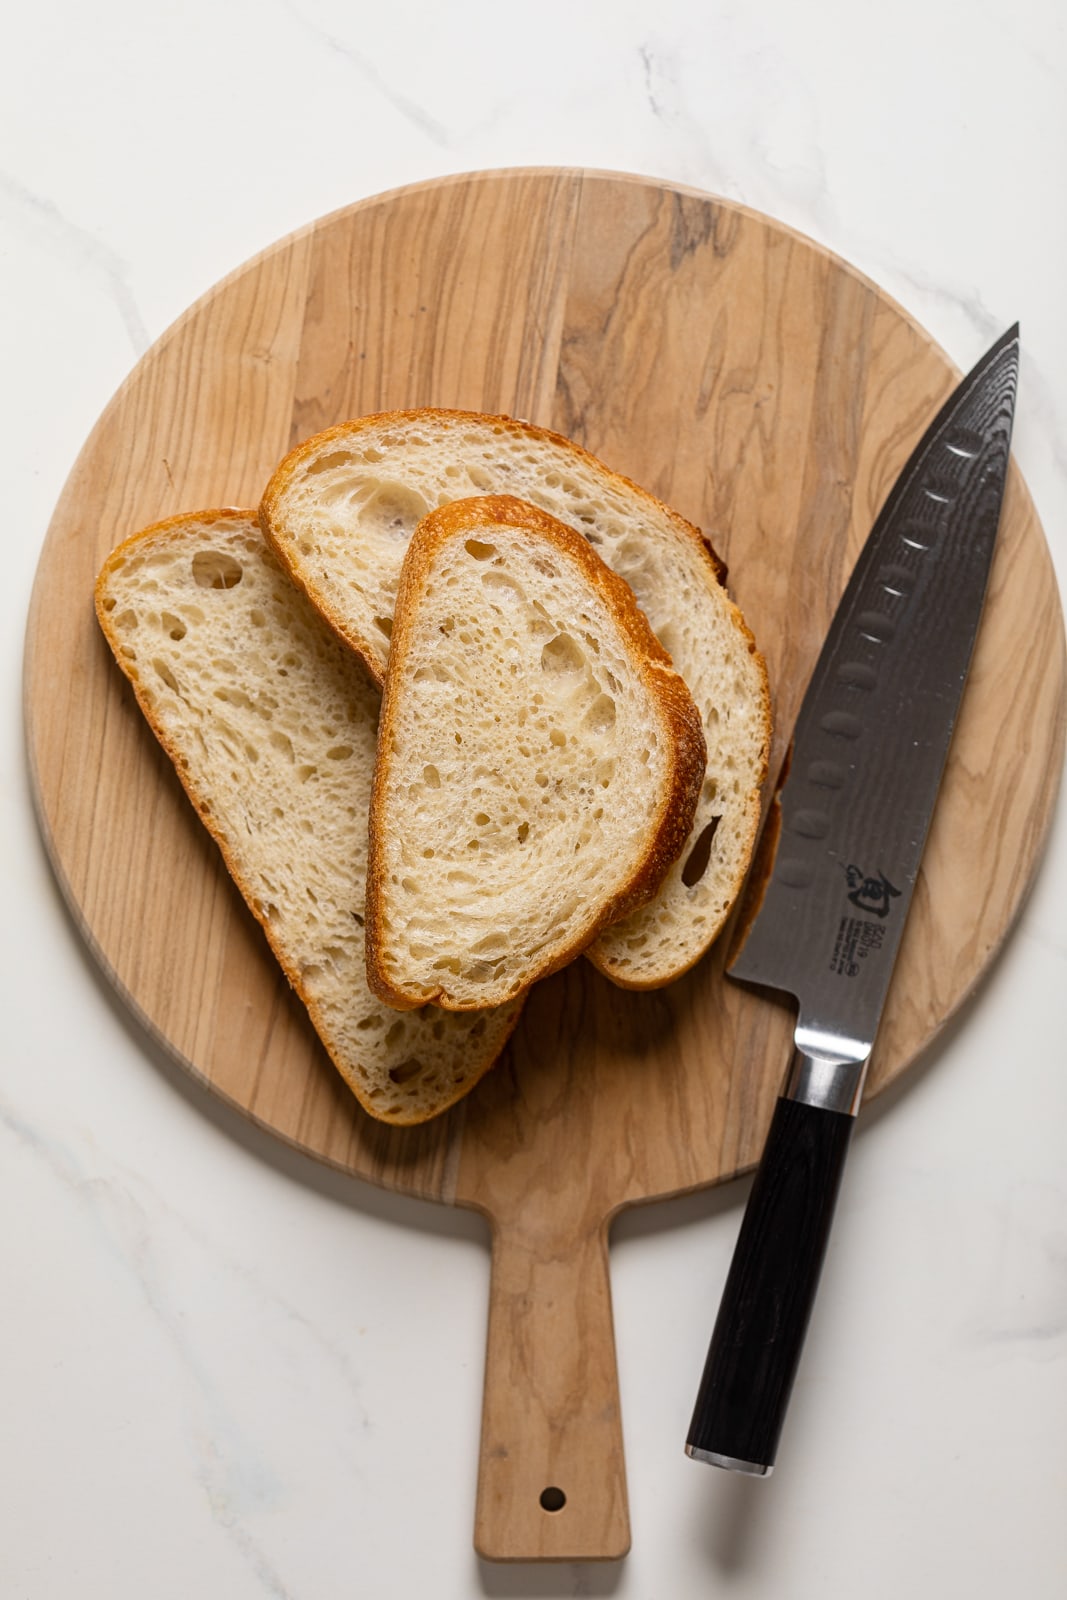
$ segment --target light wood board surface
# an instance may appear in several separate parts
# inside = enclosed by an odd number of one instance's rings
[[[287,1142],[384,1187],[479,1209],[492,1221],[494,1245],[476,1545],[495,1559],[617,1557],[630,1541],[605,1241],[621,1207],[728,1179],[756,1162],[790,1047],[790,1011],[725,980],[719,948],[682,982],[648,996],[618,992],[581,961],[535,990],[507,1055],[464,1105],[423,1129],[391,1130],[366,1119],[331,1068],[112,662],[93,618],[92,583],[107,551],[134,529],[175,512],[255,502],[282,453],[318,428],[375,410],[426,405],[509,412],[568,434],[706,529],[730,567],[730,584],[767,658],[777,718],[771,772],[778,770],[803,688],[852,563],[898,470],[958,375],[944,354],[894,303],[841,261],[769,219],[691,191],[621,175],[544,170],[479,174],[429,183],[366,201],[315,223],[237,271],[192,308],[141,361],[100,420],[71,473],[48,534],[34,592],[25,656],[28,743],[42,830],[75,919],[105,970],[148,1030],[209,1088]],[[903,1072],[972,989],[1010,928],[1037,862],[1063,760],[1064,630],[1050,558],[1023,482],[1013,471],[975,661],[872,1069],[872,1096]],[[562,1510],[545,1511],[539,1497],[551,1485],[567,1496]]]

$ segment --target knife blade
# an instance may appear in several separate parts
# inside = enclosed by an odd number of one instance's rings
[[[729,1469],[766,1477],[772,1469],[819,1279],[854,1122],[915,884],[980,621],[1005,488],[1019,367],[1018,324],[1001,337],[949,397],[920,440],[879,513],[841,599],[799,712],[779,801],[781,822],[774,862],[759,907],[728,969],[733,979],[786,992],[798,1003],[793,1053],[748,1202],[718,1313],[686,1443],[687,1455]]]

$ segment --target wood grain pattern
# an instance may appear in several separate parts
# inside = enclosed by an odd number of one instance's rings
[[[275,463],[296,439],[355,414],[427,403],[511,412],[568,433],[704,527],[730,565],[731,585],[768,659],[777,717],[772,771],[783,756],[800,696],[848,572],[887,490],[957,373],[928,337],[869,282],[812,243],[744,209],[657,182],[578,171],[522,171],[443,180],[377,198],[325,218],[242,268],[195,305],[142,360],[100,420],[70,475],[42,552],[26,643],[28,745],[42,829],[73,914],[100,962],[143,1023],[202,1083],[279,1137],[348,1172],[404,1192],[479,1208],[493,1223],[494,1253],[477,1542],[493,1558],[618,1556],[629,1540],[604,1238],[621,1207],[725,1180],[756,1162],[790,1049],[790,1011],[723,979],[721,945],[685,980],[653,995],[623,994],[580,962],[536,990],[508,1054],[463,1106],[424,1129],[388,1129],[366,1119],[332,1071],[108,656],[92,615],[92,581],[107,552],[133,529],[175,511],[255,502]],[[871,1076],[872,1095],[901,1074],[975,985],[1012,923],[1038,859],[1063,759],[1064,631],[1049,555],[1023,483],[1012,473],[985,620]],[[567,1495],[563,1509],[546,1512],[538,1497],[550,1485]]]

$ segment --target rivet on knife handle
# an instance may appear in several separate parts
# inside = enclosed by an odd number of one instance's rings
[[[756,916],[741,918],[747,936],[728,967],[736,979],[784,991],[799,1003],[794,1058],[769,1133],[730,1268],[686,1446],[691,1457],[763,1476],[773,1465],[817,1287],[851,1133],[915,884],[983,607],[1007,475],[1019,360],[1018,326],[1003,336],[960,384],[925,432],[881,509],[838,606],[798,716],[786,782],[781,791],[781,830],[774,865]]]

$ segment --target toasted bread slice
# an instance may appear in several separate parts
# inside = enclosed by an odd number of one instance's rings
[[[697,708],[626,586],[574,531],[529,503],[503,496],[461,500],[429,514],[418,525],[403,562],[382,711],[370,816],[366,951],[371,988],[395,1005],[435,1003],[458,1010],[510,1001],[583,950],[603,928],[650,897],[687,839],[704,774],[706,752]]]
[[[698,529],[649,494],[558,434],[504,417],[431,409],[371,416],[329,429],[293,450],[275,471],[260,505],[261,524],[284,565],[342,637],[361,653],[380,682],[384,679],[401,565],[414,526],[428,511],[465,496],[506,493],[533,503],[584,535],[610,568],[626,580],[701,712],[708,752],[707,771],[689,838],[654,899],[604,932],[586,951],[593,963],[622,987],[652,988],[670,981],[695,964],[723,927],[746,873],[757,829],[770,735],[770,705],[765,667],[751,634],[724,587],[722,568]]]
[[[380,696],[359,659],[339,641],[279,567],[250,511],[210,511],[173,518],[133,535],[109,556],[96,583],[97,613],[106,638],[143,711],[197,810],[343,1078],[372,1117],[395,1124],[418,1123],[441,1112],[471,1089],[498,1056],[518,1017],[520,1005],[459,1016],[428,1007],[417,1012],[392,1012],[367,988],[363,922],[367,825]]]

